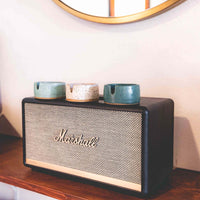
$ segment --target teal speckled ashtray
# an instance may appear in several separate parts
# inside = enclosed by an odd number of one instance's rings
[[[104,102],[109,104],[122,105],[129,105],[138,104],[140,101],[140,86],[137,84],[106,84],[108,85],[104,85]]]
[[[65,98],[66,94],[65,83],[63,82],[35,82],[34,85],[34,97],[37,99],[60,99]]]

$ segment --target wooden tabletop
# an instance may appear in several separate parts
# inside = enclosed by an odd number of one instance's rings
[[[6,183],[36,192],[58,199],[67,199],[71,200],[86,199],[98,200],[107,199],[111,200],[115,199],[120,200],[137,200],[141,199],[123,191],[120,191],[116,189],[105,187],[105,185],[100,184],[96,184],[68,176],[55,174],[50,174],[33,170],[24,166],[23,163],[22,143],[22,139],[17,138],[9,136],[0,135],[0,182]],[[157,194],[151,197],[145,199],[166,200],[200,200],[200,173],[179,169],[174,170],[170,179],[168,183],[159,190]]]

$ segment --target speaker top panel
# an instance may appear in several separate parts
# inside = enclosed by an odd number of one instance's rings
[[[163,98],[142,97],[141,96],[140,103],[136,105],[113,105],[105,104],[103,100],[103,98],[100,98],[98,102],[81,103],[75,102],[69,102],[65,100],[38,100],[32,97],[28,97],[23,99],[22,104],[27,103],[46,104],[50,105],[67,106],[76,107],[89,108],[100,109],[113,110],[122,111],[137,112],[141,112],[148,111],[157,107],[160,105],[168,103],[172,103],[173,105],[173,101],[171,99]]]

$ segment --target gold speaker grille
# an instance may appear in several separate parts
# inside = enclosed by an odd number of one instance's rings
[[[60,166],[61,168],[74,169],[74,175],[80,175],[75,173],[80,171],[85,172],[87,179],[87,173],[110,178],[115,180],[119,180],[136,184],[141,185],[141,167],[142,157],[141,159],[142,147],[141,141],[142,135],[142,114],[134,112],[104,110],[88,108],[82,108],[63,106],[57,106],[40,104],[26,103],[25,106],[25,121],[26,143],[26,159],[43,163],[54,166],[56,171],[56,166]],[[88,147],[71,143],[66,143],[54,140],[55,137],[58,136],[62,129],[67,130],[66,137],[78,137],[82,135],[85,138],[99,137],[99,140],[96,147]]]

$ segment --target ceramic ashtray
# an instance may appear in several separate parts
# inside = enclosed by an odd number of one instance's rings
[[[99,89],[98,84],[84,83],[74,83],[72,84],[66,84],[66,99],[67,101],[76,102],[87,102],[98,101],[99,97]]]
[[[60,99],[65,98],[66,95],[65,94],[66,91],[65,84],[64,82],[35,82],[34,85],[34,97],[37,99],[48,99],[46,100],[53,99]]]
[[[104,85],[104,102],[109,104],[122,105],[129,105],[138,104],[140,101],[140,88],[138,84],[106,84],[108,85]]]

